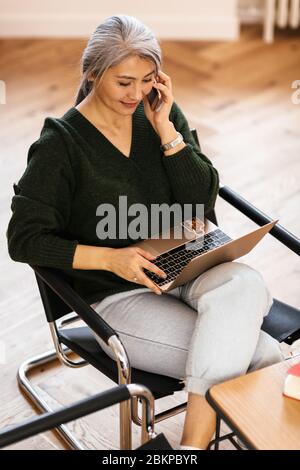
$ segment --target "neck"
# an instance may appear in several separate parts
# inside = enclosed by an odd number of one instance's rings
[[[103,128],[107,128],[111,131],[115,130],[118,131],[123,128],[125,124],[129,124],[132,119],[132,115],[124,116],[117,113],[112,109],[107,106],[99,97],[95,96],[88,95],[77,107],[80,111],[82,110],[87,113],[90,119],[98,125]]]

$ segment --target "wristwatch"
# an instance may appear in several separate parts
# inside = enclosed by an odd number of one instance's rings
[[[161,150],[165,151],[173,148],[179,144],[183,142],[183,138],[182,134],[177,131],[177,137],[172,141],[163,145],[161,145]]]

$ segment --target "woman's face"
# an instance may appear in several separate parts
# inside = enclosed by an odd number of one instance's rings
[[[151,60],[144,59],[137,56],[131,56],[116,66],[110,67],[103,76],[102,80],[94,92],[98,100],[102,101],[105,105],[113,111],[124,116],[132,114],[145,95],[150,93],[155,76],[156,66]]]

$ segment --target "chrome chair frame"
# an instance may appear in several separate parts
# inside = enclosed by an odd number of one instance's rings
[[[5,428],[0,431],[0,448],[7,446],[24,439],[53,428],[54,426],[65,427],[66,423],[116,404],[121,403],[129,398],[133,398],[141,400],[143,404],[143,412],[142,421],[144,441],[143,444],[158,437],[154,430],[154,398],[150,390],[146,387],[139,384],[130,384],[127,386],[117,386],[111,389],[84,399],[70,405],[65,406],[55,411],[49,411],[40,416],[31,418],[25,422]],[[77,444],[81,447],[80,443]]]
[[[55,360],[59,360],[62,364],[72,368],[78,368],[89,364],[86,360],[81,360],[76,362],[69,359],[67,355],[73,352],[59,341],[58,332],[63,327],[81,319],[77,314],[72,313],[67,315],[56,322],[49,322],[50,329],[55,348],[45,353],[33,357],[25,361],[20,365],[17,376],[20,388],[37,407],[42,412],[52,412],[53,410],[39,394],[29,378],[29,372]],[[119,418],[120,426],[120,450],[128,450],[132,449],[132,422],[141,427],[141,441],[143,445],[148,440],[144,421],[145,413],[144,403],[142,406],[142,417],[139,417],[138,406],[140,398],[134,397],[130,400],[124,401],[120,403],[120,414]],[[119,385],[130,385],[131,381],[131,368],[125,348],[116,334],[109,339],[109,344],[114,353],[118,368]],[[77,450],[85,450],[85,448],[65,425],[61,424],[55,429],[58,433],[71,448]],[[153,414],[155,423],[176,415],[186,410],[187,402],[162,412],[157,415]]]
[[[38,408],[41,412],[49,412],[53,411],[51,408],[39,394],[27,375],[29,372],[56,359],[66,366],[74,368],[82,367],[89,364],[84,360],[76,362],[70,360],[66,354],[72,352],[71,350],[60,343],[57,333],[57,326],[54,322],[50,324],[51,334],[56,348],[47,352],[33,357],[25,361],[20,365],[17,376],[20,387],[30,399]],[[130,385],[130,367],[127,355],[122,343],[117,336],[111,338],[110,345],[115,355],[118,368],[119,378],[119,384]],[[120,449],[132,449],[131,419],[131,412],[130,399],[120,403]],[[63,423],[56,430],[65,441],[75,450],[83,450],[85,449],[75,436],[69,430]],[[142,420],[139,420],[139,425],[143,425]]]

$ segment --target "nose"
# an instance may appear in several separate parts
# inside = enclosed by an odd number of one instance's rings
[[[130,96],[130,100],[133,101],[141,101],[143,97],[143,89],[140,85],[135,85],[131,91]]]

